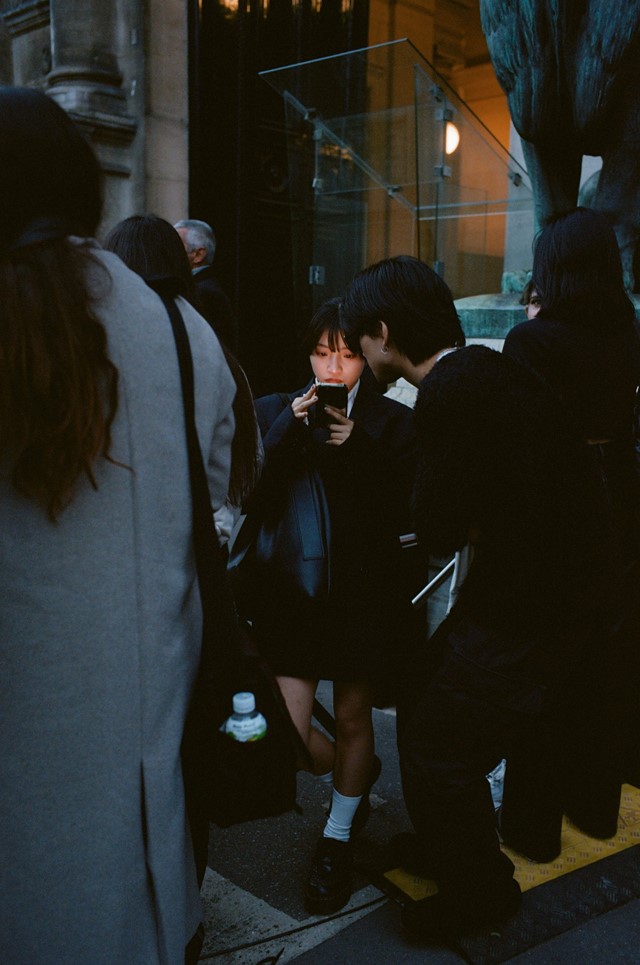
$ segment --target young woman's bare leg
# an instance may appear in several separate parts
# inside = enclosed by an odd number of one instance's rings
[[[336,722],[336,756],[334,768],[334,785],[341,794],[349,796],[363,795],[369,786],[372,772],[374,752],[374,739],[372,715],[373,688],[368,682],[356,682],[350,683],[334,682],[334,710]]]
[[[333,771],[335,754],[335,745],[330,739],[312,725],[313,702],[317,687],[317,680],[304,679],[291,677],[279,676],[277,679],[294,724],[308,749],[314,761],[313,774],[318,775],[325,775]]]
[[[334,710],[336,722],[336,755],[331,809],[328,820],[317,846],[306,887],[305,900],[307,910],[315,914],[329,914],[344,906],[351,896],[353,855],[350,840],[355,819],[361,804],[368,806],[368,795],[373,773],[373,758],[374,739],[371,715],[372,689],[368,683],[334,683]]]

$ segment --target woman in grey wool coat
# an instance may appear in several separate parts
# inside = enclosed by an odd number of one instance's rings
[[[180,376],[172,332],[163,304],[138,276],[92,241],[101,210],[100,172],[96,159],[66,114],[49,97],[35,91],[0,88],[0,305],[0,663],[3,689],[0,716],[0,946],[3,965],[181,965],[202,916],[186,814],[179,749],[190,691],[198,667],[202,621],[191,534],[191,502]],[[228,485],[234,385],[214,332],[186,302],[181,306],[194,357],[197,425],[214,509],[223,504]]]

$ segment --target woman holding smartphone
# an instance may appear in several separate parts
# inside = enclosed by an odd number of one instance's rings
[[[267,570],[259,597],[252,600],[251,616],[257,644],[276,674],[290,713],[314,760],[313,772],[333,786],[331,810],[313,860],[305,895],[308,912],[319,914],[334,912],[345,905],[351,894],[352,862],[351,839],[368,818],[370,788],[379,775],[380,762],[374,755],[372,708],[376,685],[401,669],[403,655],[416,638],[419,622],[411,606],[410,568],[402,555],[399,536],[409,530],[408,512],[415,452],[411,409],[383,396],[361,378],[366,363],[359,350],[344,340],[338,298],[324,303],[314,316],[302,343],[309,356],[314,379],[296,393],[271,395],[256,399],[256,412],[266,454],[262,479],[247,509],[250,516],[271,503],[305,466],[322,480],[328,509],[330,532],[330,585],[320,601],[277,592]],[[319,679],[333,680],[336,742],[331,741],[311,724],[314,698]],[[319,383],[346,386],[343,407],[321,406]]]

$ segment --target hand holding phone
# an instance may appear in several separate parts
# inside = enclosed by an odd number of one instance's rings
[[[317,396],[316,413],[315,420],[317,426],[328,427],[331,422],[331,416],[325,411],[324,406],[328,405],[332,407],[346,412],[347,406],[348,390],[346,384],[342,383],[325,383],[321,382],[316,384],[315,388]]]

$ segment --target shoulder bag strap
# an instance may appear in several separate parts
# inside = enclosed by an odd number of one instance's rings
[[[193,507],[194,545],[205,627],[218,625],[220,632],[218,636],[223,643],[213,653],[212,633],[203,633],[203,646],[199,676],[196,686],[206,695],[214,689],[224,689],[224,675],[227,671],[231,678],[238,670],[238,660],[247,659],[256,661],[260,672],[270,690],[272,700],[277,706],[287,737],[302,767],[311,768],[313,760],[294,726],[279,688],[271,671],[260,657],[252,642],[240,626],[224,559],[215,528],[203,460],[195,425],[194,381],[192,356],[184,321],[173,299],[161,296],[171,322],[177,349],[183,393]]]
[[[203,612],[203,635],[198,686],[204,689],[214,687],[224,689],[226,679],[234,677],[249,645],[239,626],[236,609],[227,573],[226,561],[216,532],[205,469],[196,429],[193,362],[189,341],[183,318],[173,299],[161,295],[172,326],[179,362],[182,387],[192,500],[194,551]]]
[[[225,569],[223,557],[213,518],[205,469],[195,423],[195,402],[193,364],[190,346],[183,318],[173,299],[162,298],[172,326],[179,361],[184,407],[185,425],[188,453],[193,513],[193,530],[194,546],[200,589],[205,613],[210,605],[210,592],[217,574]]]

